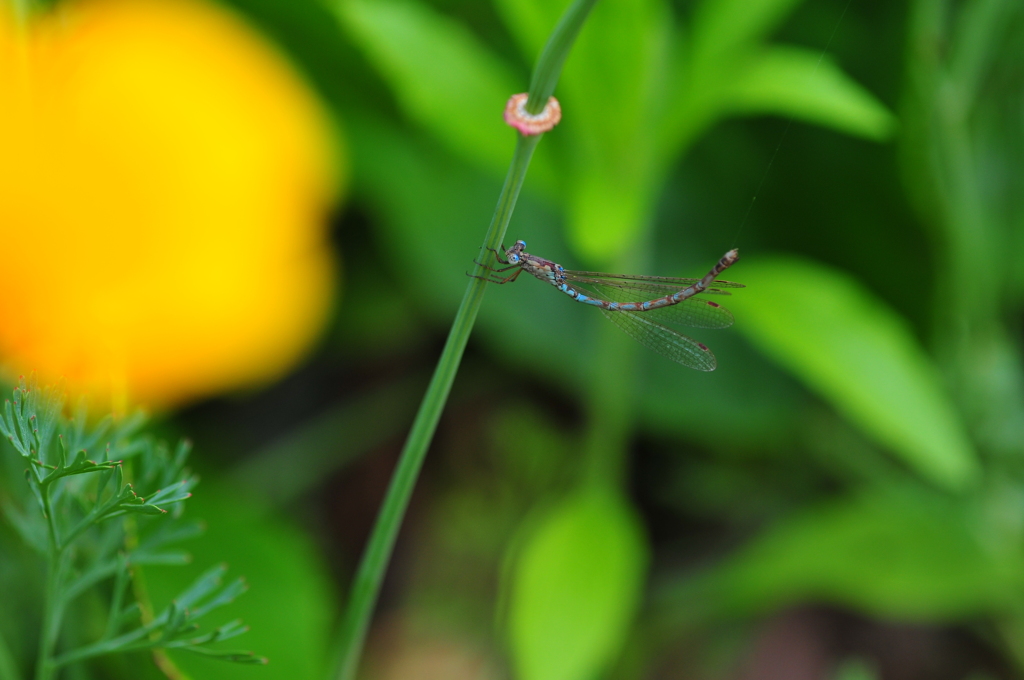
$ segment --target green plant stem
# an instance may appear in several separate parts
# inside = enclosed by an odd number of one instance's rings
[[[101,511],[93,510],[75,525],[62,540],[58,542],[58,547],[62,549],[69,545],[88,529],[96,524],[103,519],[103,515],[110,509],[104,506]]]
[[[47,520],[48,534],[48,538],[51,558],[55,555],[59,556],[62,550],[62,543],[52,506],[50,498],[50,484],[43,484],[37,473],[33,468],[35,475],[35,482],[39,488],[40,496],[42,498],[44,514]]]
[[[55,669],[51,660],[58,636],[63,606],[63,596],[58,589],[62,578],[65,555],[50,498],[50,485],[41,483],[37,477],[36,482],[39,486],[44,510],[47,520],[49,548],[48,553],[47,575],[44,593],[43,613],[35,675],[36,680],[50,680]]]
[[[562,67],[579,32],[597,0],[576,0],[563,15],[546,44],[538,60],[531,80],[526,107],[527,111],[532,114],[539,114],[554,91],[561,73]]]
[[[50,551],[44,595],[43,615],[35,674],[35,680],[51,680],[56,667],[52,662],[52,658],[58,636],[63,607],[63,600],[59,587],[62,576],[64,559],[63,551],[59,550]]]
[[[354,678],[371,616],[399,528],[428,448],[443,409],[485,292],[487,282],[480,278],[471,278],[443,351],[402,452],[367,547],[354,579],[349,603],[342,620],[338,638],[334,676],[342,680]],[[490,248],[498,248],[501,244],[539,136],[529,137],[520,136],[497,206],[480,253],[480,261],[484,262]],[[478,265],[474,271],[475,276],[483,276],[489,272]]]
[[[144,640],[140,642],[132,642],[158,630],[159,624],[152,622],[147,625],[116,638],[106,639],[84,646],[61,655],[51,661],[52,667],[57,668],[73,663],[113,653],[123,653],[147,650],[163,647],[172,647],[174,643],[162,638]]]
[[[437,367],[420,407],[392,478],[368,544],[354,578],[350,598],[339,628],[332,676],[342,680],[354,680],[370,620],[401,523],[429,445],[444,407],[482,300],[487,282],[482,278],[472,278],[468,285]],[[534,72],[527,107],[533,113],[539,112],[555,89],[565,59],[596,0],[576,0],[566,11],[547,43]],[[494,257],[490,251],[501,246],[533,153],[541,136],[520,136],[497,205],[478,257],[480,263]],[[473,277],[483,277],[489,272],[478,264]]]

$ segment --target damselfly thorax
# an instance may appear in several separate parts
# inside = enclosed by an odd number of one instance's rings
[[[708,347],[668,327],[666,323],[702,328],[726,328],[734,322],[732,314],[718,303],[696,296],[705,295],[730,295],[726,288],[743,288],[742,284],[716,280],[718,275],[738,260],[738,249],[727,252],[704,277],[697,279],[615,274],[569,270],[554,262],[525,252],[526,242],[519,240],[502,254],[494,249],[495,258],[503,267],[494,268],[477,262],[491,273],[482,279],[499,284],[512,283],[524,271],[552,285],[578,302],[597,307],[613,322],[641,343],[679,363],[698,370],[709,371],[716,369],[716,360]]]

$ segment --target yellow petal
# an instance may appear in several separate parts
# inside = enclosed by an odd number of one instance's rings
[[[58,12],[34,20],[21,35],[0,15],[0,183],[0,358],[17,372],[34,371],[45,381],[64,376],[72,389],[157,407],[273,378],[291,366],[311,343],[323,322],[333,287],[334,269],[326,241],[326,215],[339,186],[333,153],[338,147],[319,103],[282,57],[240,19],[217,6],[191,1],[101,1],[64,4]]]

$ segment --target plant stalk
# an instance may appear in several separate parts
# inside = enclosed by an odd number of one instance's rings
[[[342,680],[354,680],[370,621],[398,532],[428,448],[447,399],[488,283],[482,278],[472,278],[468,285],[432,379],[413,423],[368,543],[354,578],[349,602],[344,612],[338,633],[332,677]],[[552,34],[539,59],[532,79],[526,109],[532,113],[540,112],[554,91],[566,56],[596,0],[576,0],[567,10]],[[541,136],[520,136],[495,211],[478,255],[478,261],[485,262],[494,256],[490,251],[501,246],[533,153]],[[478,264],[473,277],[485,277],[489,272]]]
[[[349,603],[344,615],[339,633],[334,676],[341,680],[352,680],[355,676],[367,630],[399,528],[424,459],[449,393],[488,283],[481,278],[472,278],[468,285],[443,351],[405,444],[368,544],[354,579]],[[529,161],[540,137],[520,137],[497,206],[480,253],[480,261],[490,254],[488,249],[500,246],[521,188]],[[488,272],[478,265],[474,271],[474,276],[484,276]]]
[[[555,89],[565,60],[583,24],[597,0],[576,0],[565,12],[547,42],[536,64],[530,84],[528,100],[525,107],[528,112],[535,115],[541,112]]]
[[[46,583],[44,592],[43,615],[36,666],[35,680],[50,680],[55,670],[52,659],[59,632],[63,608],[63,594],[59,592],[64,570],[65,549],[62,543],[50,497],[50,485],[42,483],[37,479],[47,521],[49,545]]]
[[[43,615],[36,666],[35,680],[51,680],[56,669],[52,659],[58,636],[63,608],[63,598],[59,587],[63,572],[64,554],[59,550],[51,550],[49,554],[49,562],[47,566],[47,575],[44,594]]]

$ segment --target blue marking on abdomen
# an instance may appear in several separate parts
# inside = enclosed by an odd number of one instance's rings
[[[574,299],[584,301],[588,299],[585,295],[583,295],[578,291],[567,284],[563,283],[557,286],[559,290],[567,294]]]

